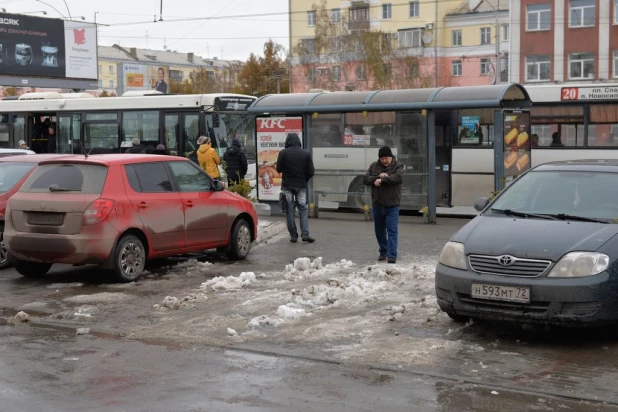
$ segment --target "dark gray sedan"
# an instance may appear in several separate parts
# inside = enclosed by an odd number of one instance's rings
[[[453,236],[443,249],[436,269],[435,284],[438,303],[441,309],[456,321],[473,318],[580,326],[610,324],[618,319],[618,160],[582,160],[547,163],[530,170],[508,186],[497,198],[490,202],[485,198],[478,199],[474,207],[482,212]]]

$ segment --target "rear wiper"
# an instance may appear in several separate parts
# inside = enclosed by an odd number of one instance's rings
[[[570,220],[586,222],[606,223],[610,223],[606,220],[602,219],[592,218],[574,215],[565,214],[559,213],[561,214],[556,214],[548,215],[556,218],[562,220]]]
[[[72,189],[68,188],[60,187],[59,186],[54,184],[55,185],[52,185],[47,189],[51,192],[62,192],[75,191],[79,191],[81,190]]]
[[[491,210],[492,212],[501,213],[508,216],[512,216],[526,218],[532,217],[550,220],[557,220],[558,218],[551,215],[543,214],[538,214],[523,212],[516,211],[508,209],[498,209],[492,208]]]

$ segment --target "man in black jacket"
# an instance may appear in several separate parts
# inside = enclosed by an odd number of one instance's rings
[[[238,184],[246,175],[248,167],[248,163],[246,155],[242,148],[239,138],[234,138],[231,146],[227,148],[222,159],[226,162],[227,169],[226,170],[229,186],[231,186],[235,183]]]
[[[371,164],[364,177],[364,184],[371,187],[373,210],[374,228],[379,247],[379,254],[378,261],[388,260],[388,263],[396,263],[398,243],[398,221],[401,196],[401,191],[404,173],[404,166],[397,162],[389,146],[385,146],[379,149],[379,160]]]
[[[314,165],[310,154],[301,148],[301,141],[297,133],[289,133],[286,138],[284,150],[280,151],[278,156],[276,168],[277,172],[282,173],[282,189],[287,201],[286,214],[288,230],[291,236],[290,241],[296,244],[298,237],[297,228],[295,222],[295,204],[299,211],[301,234],[302,241],[312,243],[316,240],[309,236],[308,223],[307,192],[307,182],[314,176]]]

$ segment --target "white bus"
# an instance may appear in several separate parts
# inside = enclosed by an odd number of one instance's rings
[[[583,84],[540,85],[524,86],[534,106],[525,109],[531,111],[532,134],[538,135],[538,146],[532,148],[532,166],[552,161],[582,159],[611,159],[618,158],[618,102],[618,83],[581,83]],[[483,127],[489,138],[481,144],[461,144],[453,137],[451,172],[452,201],[450,206],[464,214],[477,214],[472,207],[474,199],[480,196],[487,196],[494,188],[493,119],[486,117]],[[558,133],[562,146],[552,143],[554,133]]]
[[[126,151],[134,137],[139,137],[147,152],[154,151],[159,144],[163,144],[172,155],[187,156],[196,149],[198,137],[202,135],[210,136],[214,146],[222,156],[234,137],[239,138],[245,149],[250,165],[246,180],[255,181],[255,116],[248,114],[246,110],[256,98],[252,96],[231,94],[171,95],[149,92],[129,92],[121,97],[99,98],[86,93],[74,93],[36,92],[22,95],[18,98],[6,98],[0,101],[0,148],[17,148],[20,140],[24,140],[32,150],[38,153],[116,153]],[[53,133],[48,132],[49,126],[53,128]]]

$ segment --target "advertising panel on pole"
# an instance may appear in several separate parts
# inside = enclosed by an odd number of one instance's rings
[[[0,13],[0,74],[28,77],[64,78],[83,79],[97,79],[98,75],[97,52],[97,40],[96,25],[84,22],[69,21],[12,14]]]
[[[281,184],[282,178],[281,174],[276,171],[276,163],[280,151],[284,149],[286,139],[289,133],[296,133],[300,138],[302,145],[302,117],[268,117],[268,118],[256,118],[257,145],[258,185],[258,199],[262,201],[278,201],[281,190]]]
[[[462,116],[461,124],[461,128],[459,136],[459,144],[479,144],[482,136],[482,131],[480,125],[480,116]]]
[[[531,138],[530,134],[531,126],[531,116],[529,111],[507,110],[503,110],[504,140],[504,156],[503,160],[504,170],[504,177],[510,179],[523,173],[531,168]]]

